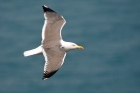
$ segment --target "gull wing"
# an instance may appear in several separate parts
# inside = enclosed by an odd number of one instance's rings
[[[58,47],[55,47],[51,48],[43,48],[43,54],[45,58],[45,62],[46,60],[44,67],[44,74],[42,79],[44,80],[50,77],[56,73],[62,65],[64,61],[66,54],[66,52],[65,52]]]
[[[56,43],[56,41],[60,41],[62,39],[61,34],[62,27],[64,26],[65,22],[66,22],[64,18],[53,10],[48,7],[44,5],[43,7],[42,5],[44,12],[44,16],[45,20],[44,25],[42,31],[42,43],[43,45],[47,44],[46,48],[47,47],[49,47],[55,45]],[[53,43],[54,41],[55,43]]]
[[[56,73],[58,71],[62,64],[63,64],[66,53],[60,48],[61,46],[61,39],[62,41],[61,32],[62,28],[65,23],[65,19],[60,15],[53,10],[44,5],[43,7],[42,5],[44,12],[44,16],[45,20],[44,25],[42,31],[42,48],[43,54],[45,58],[45,63],[44,70],[44,74],[42,79],[45,79],[50,77]]]

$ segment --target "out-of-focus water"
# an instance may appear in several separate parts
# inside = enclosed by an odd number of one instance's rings
[[[69,1],[65,0],[41,0],[36,1],[22,0],[12,0],[8,1],[2,0],[0,2],[0,93],[140,93],[140,0],[76,0],[78,1],[72,0]],[[40,45],[41,41],[41,30],[44,22],[42,6],[44,4],[50,7],[62,15],[63,15],[67,22],[62,31],[63,39],[67,41],[71,41],[84,46],[85,49],[82,51],[79,50],[71,51],[68,53],[63,66],[61,68],[53,77],[44,81],[42,79],[44,63],[44,57],[41,55],[37,55],[24,58],[23,52],[30,49],[35,48]]]

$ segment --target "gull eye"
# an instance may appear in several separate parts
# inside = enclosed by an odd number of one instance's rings
[[[71,46],[76,46],[74,44]]]
[[[59,48],[64,49],[64,47],[62,46]]]

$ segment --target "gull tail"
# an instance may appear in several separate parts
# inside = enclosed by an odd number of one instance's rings
[[[34,55],[37,54],[42,54],[42,47],[40,46],[36,48],[31,50],[26,51],[23,53],[25,57],[28,56]]]

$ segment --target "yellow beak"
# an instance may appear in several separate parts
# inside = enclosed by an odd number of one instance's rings
[[[78,49],[85,49],[81,46],[77,46]]]

